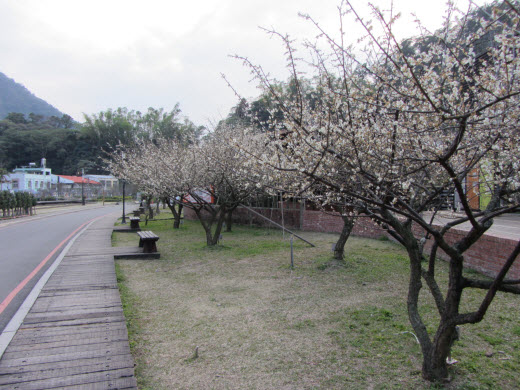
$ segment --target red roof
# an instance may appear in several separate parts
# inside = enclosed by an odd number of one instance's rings
[[[100,185],[102,184],[98,182],[87,178],[85,178],[78,176],[72,176],[60,175],[56,175],[58,176],[65,179],[69,180],[76,184],[80,184],[82,183],[87,184]]]

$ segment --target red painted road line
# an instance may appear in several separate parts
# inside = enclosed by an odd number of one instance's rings
[[[96,219],[100,218],[102,217],[96,217],[91,220],[86,222],[80,226],[75,230],[56,247],[52,250],[38,266],[14,289],[11,292],[4,300],[0,305],[0,315],[9,304],[15,297],[27,284],[38,272],[58,250],[75,234],[86,225]]]

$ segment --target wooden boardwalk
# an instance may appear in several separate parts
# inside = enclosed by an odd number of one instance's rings
[[[113,256],[110,252],[112,227],[115,217],[105,217],[90,226],[74,244],[59,266],[48,281],[0,360],[0,389],[38,390],[45,389],[137,389],[134,373],[133,359],[130,353],[126,325],[116,280]]]

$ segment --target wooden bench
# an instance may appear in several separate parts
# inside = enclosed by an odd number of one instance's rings
[[[134,210],[133,213],[134,217],[139,217],[141,213],[141,211],[139,210]]]
[[[136,216],[134,217],[130,217],[130,229],[140,229],[139,223],[140,221],[140,217]]]
[[[143,247],[143,253],[151,253],[158,252],[157,250],[156,243],[159,239],[159,236],[158,236],[151,231],[140,231],[136,233],[140,236],[139,247]]]

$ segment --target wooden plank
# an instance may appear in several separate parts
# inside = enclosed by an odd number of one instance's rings
[[[107,294],[99,294],[93,295],[91,294],[80,300],[70,296],[56,297],[44,297],[38,300],[30,311],[34,310],[37,313],[47,308],[52,311],[63,310],[67,308],[77,309],[86,308],[90,306],[95,307],[112,306],[121,305],[121,301],[115,296]]]
[[[117,364],[125,365],[125,367],[133,367],[134,364],[131,356],[127,354],[122,354],[120,355],[113,355],[98,357],[74,359],[72,360],[45,363],[41,363],[18,366],[0,367],[0,375],[7,375],[43,371],[55,369],[61,369],[69,367],[79,367],[97,365],[118,362]]]
[[[2,359],[0,362],[0,370],[15,368],[22,370],[26,368],[32,370],[32,366],[41,365],[50,365],[61,366],[81,364],[81,361],[100,359],[112,360],[123,356],[129,358],[131,358],[129,346],[120,346],[120,345],[110,349],[109,353],[105,350],[89,351],[85,351],[69,354],[62,356],[58,355],[48,356],[33,356],[22,358]]]
[[[99,351],[104,351],[105,354],[109,354],[112,349],[114,348],[118,350],[126,345],[128,346],[128,342],[126,341],[118,341],[97,343],[93,343],[82,345],[76,345],[52,348],[44,348],[39,350],[27,351],[15,351],[7,350],[4,354],[2,360],[6,359],[6,360],[10,359],[25,358],[40,356],[53,356],[58,355],[62,356],[69,355],[73,355],[79,352]]]
[[[98,384],[112,380],[129,378],[127,382],[130,387],[132,382],[135,382],[135,378],[133,378],[133,368],[124,368],[122,369],[109,370],[102,372],[73,375],[69,375],[61,377],[24,382],[17,384],[16,388],[20,390],[31,390],[54,389],[60,387],[83,385],[91,384],[96,386],[91,388],[99,389]],[[13,384],[7,384],[3,385],[0,385],[0,390],[8,389],[13,390]]]
[[[109,332],[119,332],[126,331],[126,327],[125,323],[121,322],[119,323],[113,323],[112,325],[94,326],[70,327],[56,327],[55,329],[49,328],[44,329],[45,332],[42,332],[42,329],[24,329],[16,333],[11,343],[25,342],[29,340],[28,342],[39,340],[60,340],[61,338],[78,337],[89,337],[89,335],[94,335],[103,334]]]
[[[42,296],[46,297],[68,295],[73,296],[73,294],[90,294],[101,293],[105,290],[110,291],[115,289],[117,293],[117,284],[115,280],[113,281],[108,281],[102,284],[98,284],[92,283],[86,284],[76,285],[74,289],[74,283],[63,283],[59,286],[50,286],[46,289],[41,292]]]
[[[121,307],[119,310],[114,310],[116,309],[112,307],[105,310],[99,308],[95,310],[88,312],[83,312],[76,310],[69,311],[63,312],[37,313],[33,314],[27,316],[24,322],[26,325],[37,323],[59,322],[64,321],[86,319],[106,317],[119,317],[123,318],[123,311]]]
[[[121,304],[115,303],[109,303],[105,304],[102,302],[98,302],[100,303],[95,303],[79,305],[75,305],[54,307],[49,307],[46,311],[44,307],[40,307],[39,310],[32,313],[30,318],[45,315],[62,315],[69,314],[76,315],[92,313],[107,313],[111,311],[122,311],[122,307]]]
[[[45,338],[37,339],[33,338],[13,340],[12,344],[10,347],[10,352],[23,351],[28,351],[60,347],[69,346],[78,346],[93,343],[100,343],[112,341],[124,341],[128,342],[128,336],[126,330],[120,330],[114,331],[84,335],[81,338],[76,335],[69,335],[65,337],[57,338],[56,337],[50,338]]]
[[[120,378],[118,379],[100,382],[93,384],[80,385],[76,385],[72,387],[57,387],[52,390],[100,390],[104,389],[109,390],[117,389],[118,390],[137,389],[135,378]]]
[[[101,294],[112,295],[118,295],[119,293],[116,286],[108,288],[91,288],[86,290],[82,288],[80,288],[73,290],[69,288],[65,289],[56,289],[52,290],[48,289],[43,290],[39,297],[48,298],[59,297],[63,296],[64,298],[73,299],[78,299],[75,297],[83,297],[87,298],[91,296],[97,296]]]
[[[54,319],[60,317],[67,316],[75,318],[81,318],[83,316],[87,317],[94,314],[102,315],[104,314],[108,316],[111,313],[115,312],[122,313],[122,307],[120,304],[106,305],[99,303],[98,305],[90,304],[92,305],[72,306],[68,307],[50,308],[46,311],[42,310],[33,313],[27,317],[28,321],[36,318],[40,318],[44,316],[53,318]]]
[[[51,290],[56,287],[62,288],[62,284],[68,286],[75,283],[78,288],[84,285],[103,285],[107,284],[111,285],[114,281],[113,279],[115,275],[104,275],[100,273],[100,274],[95,275],[90,279],[81,278],[81,274],[74,277],[69,276],[67,279],[63,279],[58,281],[52,280],[47,287],[46,290],[51,289]]]
[[[121,322],[99,323],[91,324],[87,324],[79,326],[71,326],[29,327],[21,329],[16,333],[15,340],[18,335],[30,335],[33,337],[38,337],[58,335],[74,335],[72,334],[82,335],[83,333],[107,331],[109,330],[122,328],[126,329],[126,324],[122,320]]]
[[[51,299],[39,302],[37,306],[35,303],[34,310],[30,309],[34,314],[39,315],[40,313],[55,312],[81,311],[90,310],[90,311],[98,309],[103,310],[110,307],[117,308],[121,307],[120,299],[119,302],[116,297],[99,295],[96,297],[88,297],[79,301],[65,296],[63,299]]]
[[[95,310],[98,308],[121,307],[121,301],[116,297],[99,295],[97,296],[85,298],[78,302],[77,300],[71,298],[57,299],[47,299],[43,298],[36,303],[31,310],[32,313],[54,312],[70,310]]]
[[[20,326],[21,329],[28,328],[43,328],[61,326],[79,326],[93,324],[105,324],[116,322],[125,322],[124,318],[120,317],[102,317],[98,318],[91,318],[75,320],[70,320],[58,322],[38,323],[25,324],[25,323]]]
[[[109,361],[104,361],[95,363],[72,366],[68,365],[63,365],[63,367],[58,367],[50,365],[36,365],[31,367],[31,371],[27,370],[0,374],[0,385],[14,384],[31,381],[63,377],[71,375],[94,373],[127,368],[133,368],[133,363],[131,359],[126,359],[122,358]]]

